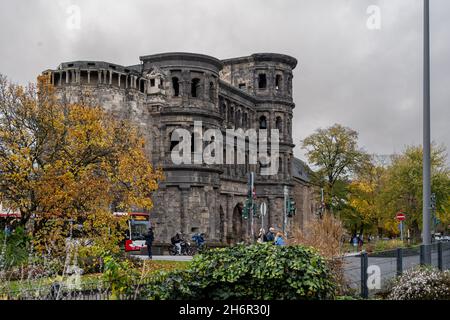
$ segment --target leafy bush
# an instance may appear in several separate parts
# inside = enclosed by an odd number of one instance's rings
[[[30,240],[23,227],[18,227],[8,236],[6,236],[5,232],[1,231],[0,234],[0,266],[5,269],[14,266],[18,266],[26,262],[28,258]]]
[[[429,267],[421,267],[409,270],[399,277],[394,280],[389,291],[388,299],[395,300],[450,300],[450,271],[442,272],[436,269]]]
[[[129,292],[136,280],[138,276],[138,272],[134,267],[131,261],[127,259],[119,259],[112,255],[107,255],[103,258],[104,264],[104,268],[103,277],[106,282],[110,284],[111,292],[111,299],[118,299],[121,294],[125,294]]]
[[[314,249],[301,246],[275,246],[266,243],[249,246],[240,245],[228,248],[213,249],[195,257],[187,270],[157,273],[146,289],[147,299],[214,299],[218,300],[231,299],[252,299],[256,300],[281,299],[321,299],[334,298],[336,287],[324,258],[319,255]]]

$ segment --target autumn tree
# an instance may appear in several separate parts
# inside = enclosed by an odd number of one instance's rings
[[[368,161],[368,157],[366,153],[358,147],[358,133],[351,129],[338,124],[325,129],[319,129],[302,141],[302,148],[306,150],[306,155],[310,164],[314,165],[316,169],[312,176],[313,183],[324,190],[324,202],[326,211],[330,212],[334,212],[341,209],[346,199],[348,182],[351,176],[360,165]]]
[[[423,172],[422,165],[423,154],[421,146],[408,146],[402,154],[394,156],[392,160],[392,164],[388,167],[386,174],[386,181],[382,192],[382,196],[384,200],[384,212],[393,220],[397,211],[402,211],[406,213],[406,226],[410,229],[412,237],[419,239],[422,225],[422,209],[423,205],[422,198],[422,176]],[[431,151],[431,189],[436,197],[436,208],[435,212],[437,219],[441,222],[441,226],[447,226],[450,222],[450,169],[447,162],[447,155],[444,147],[433,144]]]
[[[33,233],[37,248],[49,250],[49,246],[58,247],[70,231],[66,221],[71,221],[83,225],[84,236],[106,244],[116,245],[118,240],[123,233],[124,221],[114,218],[112,210],[128,211],[137,208],[149,211],[153,205],[151,196],[158,186],[158,182],[162,177],[162,172],[153,168],[146,156],[144,149],[144,139],[135,126],[127,120],[118,120],[106,113],[99,107],[82,104],[66,104],[57,99],[54,89],[45,77],[40,77],[37,85],[22,86],[9,83],[6,78],[0,76],[0,197],[4,204],[21,212],[20,223]]]
[[[356,171],[354,176],[347,188],[348,192],[346,204],[339,215],[343,221],[346,228],[354,235],[359,234],[361,235],[365,233],[383,235],[383,231],[390,228],[386,219],[383,192],[385,185],[387,166],[378,165],[373,160],[366,162],[362,165]]]

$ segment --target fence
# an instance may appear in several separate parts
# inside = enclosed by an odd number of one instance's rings
[[[423,245],[409,248],[400,248],[392,250],[371,253],[363,252],[357,255],[344,257],[344,276],[350,288],[357,294],[364,298],[372,297],[383,292],[390,281],[407,270],[423,264],[430,264],[442,270],[450,269],[450,242],[445,243],[440,242],[426,246]],[[431,264],[425,261],[427,250],[431,251]]]

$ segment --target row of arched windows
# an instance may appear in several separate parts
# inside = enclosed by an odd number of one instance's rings
[[[233,105],[228,106],[227,108],[227,103],[223,101],[221,101],[219,105],[219,110],[221,115],[226,119],[228,123],[233,123],[237,129],[242,127],[242,128],[246,129],[250,127],[249,123],[250,117],[249,113],[245,111],[246,110],[242,111],[238,108],[237,111]]]
[[[199,98],[201,95],[202,84],[200,79],[198,78],[192,78],[191,81],[190,92],[190,96],[194,98]],[[180,82],[178,77],[172,77],[173,96],[178,97],[181,95],[180,92]],[[213,81],[210,81],[208,87],[208,91],[209,99],[212,101],[216,100],[215,99],[216,89]]]
[[[268,129],[267,119],[265,116],[261,116],[259,119],[259,129]],[[278,116],[277,118],[276,116],[276,129],[277,129],[281,132],[279,133],[283,132],[283,121],[282,117]]]

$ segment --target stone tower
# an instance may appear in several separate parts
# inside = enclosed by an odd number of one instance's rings
[[[150,55],[140,57],[141,64],[125,66],[99,61],[79,61],[63,63],[55,70],[47,70],[60,98],[73,103],[87,97],[116,116],[130,119],[139,125],[145,137],[148,156],[154,166],[161,166],[166,176],[153,196],[154,206],[151,212],[151,220],[154,225],[157,242],[167,243],[172,235],[179,231],[189,236],[195,232],[205,232],[209,242],[225,244],[249,239],[251,222],[242,218],[242,210],[248,191],[247,181],[249,172],[256,172],[255,186],[258,205],[262,201],[267,203],[268,213],[262,220],[254,221],[253,229],[256,233],[261,224],[273,226],[279,230],[283,227],[284,189],[292,196],[294,183],[291,170],[293,158],[292,121],[294,104],[292,97],[292,76],[298,60],[289,56],[272,53],[261,53],[243,57],[223,60],[200,54],[175,52]],[[233,165],[219,164],[207,165],[203,163],[173,164],[171,153],[177,142],[171,140],[174,130],[180,128],[193,133],[196,121],[202,123],[203,132],[209,129],[219,130],[225,136],[226,129],[278,129],[280,133],[279,171],[275,175],[265,176],[260,174],[263,164],[250,164],[246,153],[244,164]],[[287,231],[291,228],[288,221]]]

